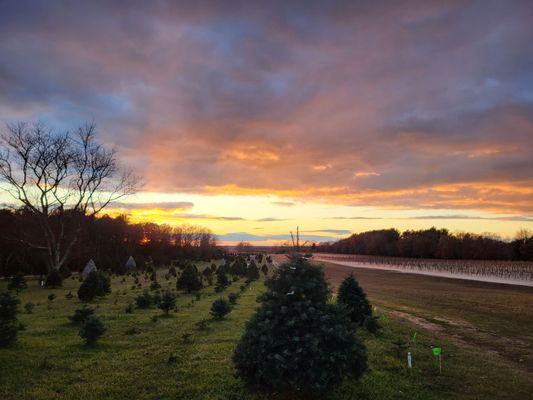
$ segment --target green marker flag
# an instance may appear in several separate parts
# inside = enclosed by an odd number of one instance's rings
[[[432,348],[433,355],[436,356],[440,356],[441,354],[441,348],[439,347],[436,347]]]

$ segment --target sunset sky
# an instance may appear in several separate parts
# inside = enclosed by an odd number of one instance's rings
[[[318,242],[344,237],[352,232],[394,227],[400,230],[436,227],[511,237],[521,228],[533,228],[533,1],[336,1],[203,2],[127,1],[102,2],[0,1],[0,122],[41,121],[60,131],[73,128],[87,121],[96,121],[100,140],[118,150],[122,161],[145,178],[142,192],[113,205],[112,213],[129,213],[132,220],[174,224],[198,224],[212,229],[224,244],[244,240],[258,244],[286,241],[288,232],[299,225],[305,239]],[[11,200],[2,193],[0,204]]]

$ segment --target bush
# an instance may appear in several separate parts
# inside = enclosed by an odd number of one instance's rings
[[[66,266],[64,265],[59,268],[59,272],[62,278],[64,279],[69,278],[72,274],[71,270]]]
[[[200,290],[203,286],[198,271],[196,267],[192,265],[188,265],[183,271],[177,281],[176,286],[178,290],[183,289],[189,292]]]
[[[79,334],[85,340],[87,345],[93,344],[105,333],[106,329],[100,318],[94,315],[90,315],[85,321],[80,329]]]
[[[235,305],[239,296],[237,294],[233,293],[232,293],[228,295],[228,299],[230,304],[233,305]]]
[[[224,299],[218,299],[213,302],[211,308],[210,314],[214,317],[218,319],[221,319],[231,311],[231,307],[229,303]]]
[[[13,276],[10,280],[7,286],[8,290],[14,290],[18,293],[24,289],[28,288],[27,287],[26,281],[23,272],[19,272]]]
[[[261,305],[248,323],[234,353],[233,359],[238,375],[250,384],[271,390],[293,392],[300,392],[307,395],[323,392],[348,376],[358,377],[366,370],[366,349],[356,338],[350,322],[343,308],[336,305],[328,304],[330,293],[321,268],[312,265],[302,258],[292,257],[290,261],[276,270],[273,277],[266,282],[267,290],[260,298]]]
[[[94,315],[94,309],[86,305],[83,305],[83,306],[75,310],[74,314],[68,318],[75,324],[81,324],[85,322],[89,316]]]
[[[337,303],[345,307],[351,321],[358,326],[362,326],[367,318],[372,316],[372,309],[363,290],[359,285],[353,274],[351,274],[344,279],[339,288],[337,299]]]
[[[363,326],[371,333],[376,334],[380,331],[381,327],[381,326],[378,321],[378,317],[374,316],[368,316],[365,320]]]
[[[53,293],[52,293],[48,295],[47,298],[50,302],[53,302],[54,299],[55,301],[56,295]]]
[[[248,268],[245,260],[243,257],[239,256],[233,263],[231,266],[229,271],[231,274],[243,277],[247,275]]]
[[[169,312],[169,311],[175,307],[176,305],[176,296],[173,292],[167,291],[165,291],[161,296],[161,297],[157,305],[159,309],[161,309],[167,316]]]
[[[154,297],[147,291],[149,290],[144,290],[143,294],[139,295],[135,298],[135,302],[137,307],[142,309],[143,308],[147,308],[151,307],[154,303]]]
[[[266,264],[262,264],[264,265],[261,268],[261,272],[266,276],[268,273],[268,268]]]
[[[61,287],[63,279],[60,273],[57,269],[52,269],[48,274],[46,277],[45,282],[45,286],[50,288]]]
[[[252,260],[250,263],[249,267],[248,265],[246,276],[248,280],[256,280],[260,278],[259,270],[255,262]]]
[[[220,268],[217,272],[217,275],[216,288],[220,291],[224,290],[230,283],[226,274],[224,270]]]
[[[110,280],[108,276],[103,273],[99,271],[92,271],[82,283],[78,291],[78,297],[81,301],[86,302],[93,300],[96,296],[103,296],[111,292],[110,285]]]
[[[156,281],[153,281],[150,285],[150,290],[156,290],[161,289],[161,285]]]
[[[168,271],[168,274],[175,277],[177,276],[177,272],[175,267],[173,266],[171,266]]]
[[[32,314],[33,310],[35,306],[35,304],[31,302],[27,302],[29,303],[24,304],[24,308],[27,314]]]
[[[18,308],[20,301],[17,297],[8,292],[2,292],[0,295],[0,347],[6,347],[15,341],[19,330],[19,325],[17,322]]]

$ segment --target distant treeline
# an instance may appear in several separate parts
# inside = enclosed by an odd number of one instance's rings
[[[97,218],[78,215],[76,220],[82,219],[82,230],[71,254],[65,266],[71,271],[78,271],[83,268],[89,259],[93,259],[98,267],[118,272],[125,264],[130,254],[134,257],[139,267],[150,260],[156,265],[169,264],[171,260],[189,258],[187,259],[207,260],[220,256],[223,251],[217,247],[214,235],[205,228],[187,225],[176,227],[151,223],[132,224],[123,216],[113,218],[106,216]],[[33,215],[23,210],[15,211],[3,209],[0,212],[0,275],[8,276],[22,270],[26,274],[38,274],[47,272],[44,254],[47,250],[38,228],[39,220]]]
[[[402,233],[395,229],[377,230],[359,233],[333,243],[328,243],[314,246],[314,251],[319,252],[387,256],[396,256],[414,258],[469,259],[494,260],[533,260],[533,236],[526,233],[513,241],[507,242],[497,239],[469,233],[461,234],[451,234],[445,229],[432,228],[425,230],[409,230]]]

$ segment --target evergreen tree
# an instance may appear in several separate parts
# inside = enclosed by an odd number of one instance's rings
[[[1,293],[0,294],[0,347],[6,347],[15,341],[18,333],[19,327],[17,320],[17,316],[19,311],[18,308],[20,301],[17,297],[6,291]]]
[[[203,287],[201,279],[199,275],[196,267],[192,265],[188,265],[183,271],[177,281],[176,286],[178,290],[186,290],[189,292],[200,290]]]
[[[337,304],[345,306],[350,319],[353,323],[359,326],[362,326],[368,318],[372,316],[372,309],[363,290],[359,285],[353,274],[351,274],[344,279],[339,288],[337,298]]]
[[[102,272],[98,271],[92,271],[82,283],[79,288],[77,293],[78,297],[81,301],[86,302],[93,300],[96,296],[100,297],[105,295],[111,292],[110,283],[109,277]]]
[[[13,276],[7,286],[8,290],[14,290],[18,293],[24,289],[28,288],[27,287],[26,281],[23,273],[19,271],[18,273]]]
[[[212,304],[210,313],[214,318],[219,319],[223,319],[225,315],[226,315],[231,311],[231,307],[229,303],[224,299],[217,299],[219,300],[215,300]]]
[[[255,280],[259,279],[260,275],[259,270],[255,262],[252,260],[249,265],[247,269],[246,277],[250,280]]]
[[[176,305],[176,295],[173,293],[169,291],[165,291],[162,295],[157,305],[159,309],[161,309],[167,316],[169,312],[169,311],[175,307]]]
[[[230,284],[229,280],[224,270],[219,269],[217,272],[217,275],[216,288],[218,288],[218,290],[222,290],[229,286]]]
[[[86,319],[81,328],[79,334],[85,340],[88,345],[95,343],[99,337],[103,335],[106,329],[100,318],[94,315],[91,315]]]
[[[233,359],[238,375],[249,383],[271,390],[308,393],[323,391],[340,382],[347,376],[359,377],[366,369],[366,349],[357,339],[343,308],[328,303],[330,291],[324,277],[323,270],[298,257],[292,257],[289,262],[277,269],[273,277],[266,282],[267,292],[260,297],[261,306],[246,325],[246,329],[236,348]]]
[[[230,270],[229,272],[233,275],[241,276],[242,277],[246,276],[247,272],[247,264],[244,258],[240,256],[236,258],[236,260],[231,265]]]
[[[46,277],[45,282],[45,286],[49,288],[53,288],[62,286],[62,283],[63,279],[60,272],[56,269],[52,269],[48,274]]]

